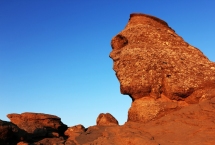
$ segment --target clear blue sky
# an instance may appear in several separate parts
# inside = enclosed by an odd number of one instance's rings
[[[62,1],[58,0],[0,0],[0,108],[0,119],[4,120],[8,120],[6,115],[10,113],[35,112],[53,114],[61,117],[62,121],[69,126],[78,124],[82,124],[86,127],[95,125],[97,116],[101,113],[109,112],[117,118],[121,125],[127,120],[127,112],[131,104],[131,99],[127,96],[120,94],[119,83],[112,68],[112,60],[108,57],[111,50],[110,42],[113,36],[123,29],[128,21],[130,13],[139,12],[154,15],[164,20],[181,36],[189,43],[199,48],[210,60],[215,61],[215,1],[211,0],[205,1],[200,0],[192,1],[182,0],[178,1],[164,0],[160,1],[156,0],[146,1],[138,0],[134,1],[128,0],[121,1],[111,0],[106,1],[98,0],[66,0]]]

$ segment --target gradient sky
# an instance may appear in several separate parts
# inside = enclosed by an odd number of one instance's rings
[[[131,0],[118,1],[114,0],[53,0],[0,0],[0,119],[7,120],[6,114],[13,113],[32,112],[52,114],[60,117],[64,123],[70,126],[82,124],[86,127],[91,126],[96,124],[96,119],[99,114],[109,112],[122,124],[127,120],[127,112],[131,104],[131,100],[128,96],[120,94],[119,83],[112,68],[113,63],[109,56],[111,49],[110,42],[113,36],[123,30],[129,18],[130,13],[139,12],[149,14],[160,18],[164,20],[186,41],[192,45],[199,48],[211,61],[215,61],[215,1],[211,0],[205,1],[200,0],[192,1],[182,0],[178,1],[166,0],[159,1],[155,0],[146,1],[140,0],[131,1]]]

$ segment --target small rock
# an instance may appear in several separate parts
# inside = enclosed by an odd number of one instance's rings
[[[114,118],[116,117],[114,117],[109,113],[103,114],[105,113],[100,113],[102,114],[98,114],[100,115],[98,116],[96,121],[97,125],[105,125],[103,126],[110,125],[119,125],[117,120]]]
[[[75,138],[84,132],[85,132],[85,127],[83,125],[79,124],[80,125],[77,125],[70,127],[65,131],[64,135],[69,137],[68,140],[75,140]]]

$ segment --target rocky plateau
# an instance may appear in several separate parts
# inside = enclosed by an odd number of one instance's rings
[[[113,68],[120,83],[120,90],[122,94],[127,95],[132,99],[131,107],[128,111],[128,118],[124,125],[119,125],[117,119],[109,113],[103,113],[99,114],[97,119],[95,119],[96,125],[86,128],[80,124],[69,127],[62,122],[58,116],[41,113],[26,112],[21,114],[8,114],[7,116],[11,122],[0,120],[0,145],[214,145],[215,143],[215,63],[210,61],[199,49],[186,42],[164,21],[156,17],[144,14],[136,13],[131,14],[126,27],[111,40],[111,44],[112,50],[109,57],[113,59]]]

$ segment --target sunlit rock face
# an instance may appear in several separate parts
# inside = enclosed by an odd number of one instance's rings
[[[192,46],[183,40],[183,38],[176,34],[173,29],[169,27],[167,23],[160,19],[149,15],[141,14],[131,14],[129,21],[124,30],[123,30],[111,40],[112,51],[110,55],[114,62],[113,68],[120,83],[120,87],[121,93],[129,95],[133,101],[142,101],[140,100],[136,100],[144,97],[152,98],[156,102],[162,95],[173,101],[184,101],[189,104],[196,103],[203,98],[212,98],[215,94],[215,63],[211,62],[200,50]],[[153,103],[158,106],[163,103]],[[145,99],[143,103],[147,102]],[[131,116],[136,116],[134,115],[128,114]],[[141,104],[140,102],[135,104]]]
[[[57,117],[58,116],[48,114],[40,113],[24,112],[26,113],[18,114],[14,114],[16,113],[10,114],[7,115],[7,116],[13,124],[17,125],[19,128],[27,132],[29,136],[28,138],[45,137],[60,137],[58,136],[64,134],[64,131],[68,130],[67,129],[67,125],[66,125],[61,122],[61,118]]]
[[[114,125],[119,125],[118,122],[114,116],[113,116],[109,113],[100,113],[98,117],[97,116],[96,124],[99,125],[103,126]]]

